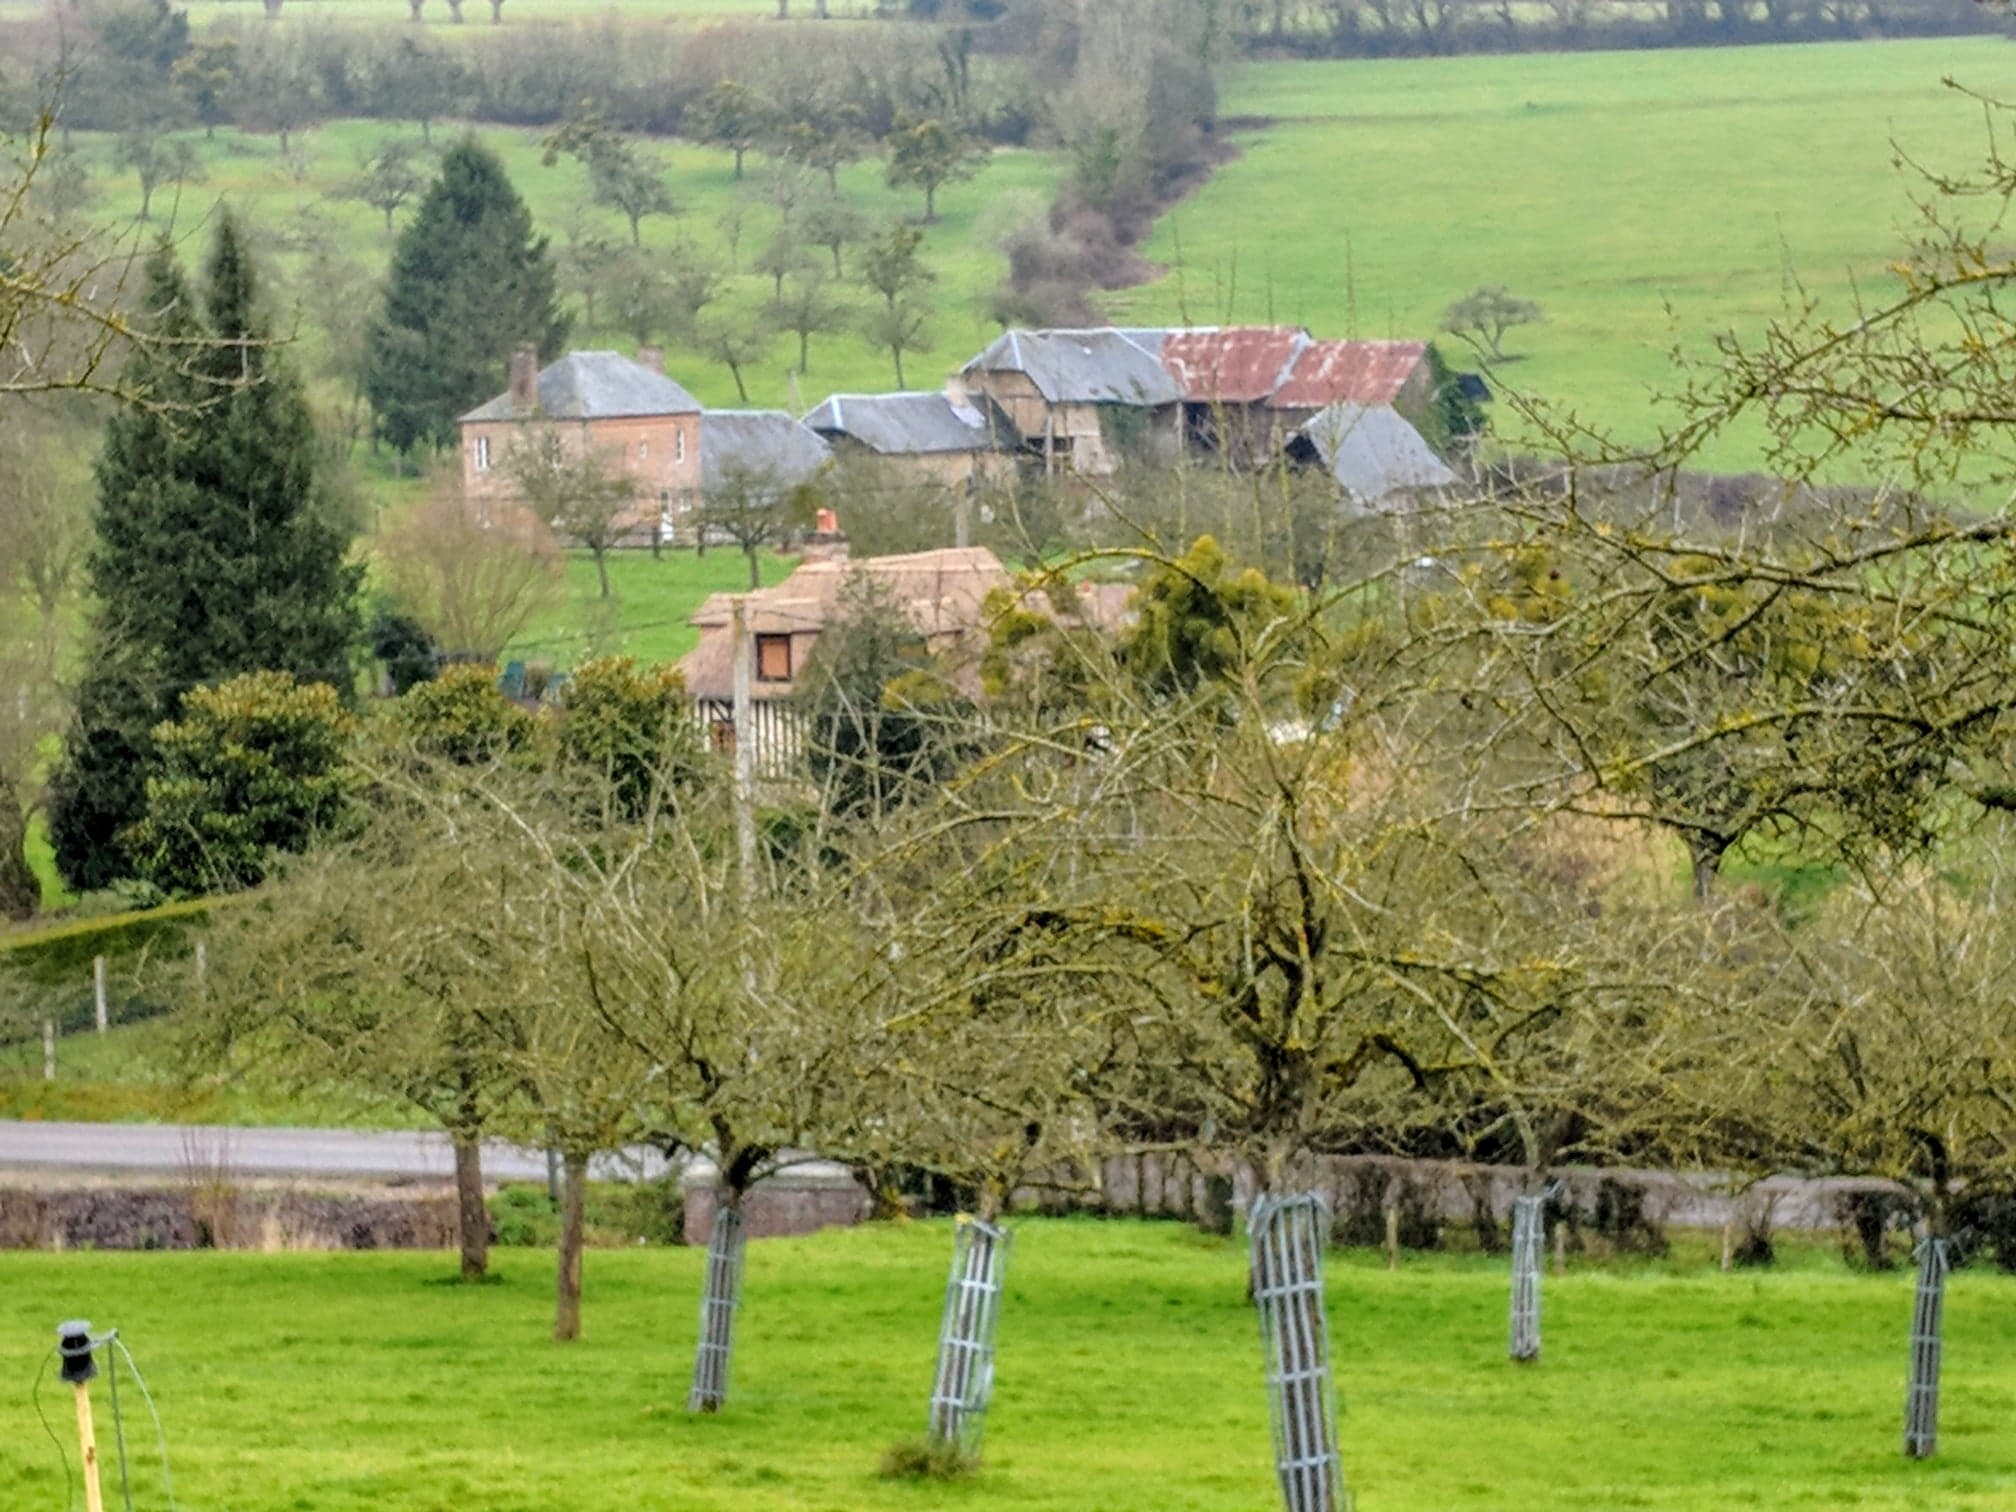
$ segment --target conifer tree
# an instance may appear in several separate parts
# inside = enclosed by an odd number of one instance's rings
[[[78,889],[101,887],[132,872],[121,836],[145,811],[147,778],[159,769],[152,733],[190,689],[252,670],[282,671],[350,693],[352,654],[359,638],[358,569],[347,561],[350,534],[322,483],[311,415],[299,380],[272,342],[260,312],[249,249],[231,216],[221,217],[207,273],[205,309],[197,301],[165,241],[148,262],[144,309],[160,340],[141,350],[137,386],[147,401],[113,415],[96,468],[98,540],[88,567],[96,610],[74,722],[51,786],[51,832],[61,872]]]
[[[404,454],[419,446],[452,444],[456,417],[503,388],[509,354],[521,342],[554,354],[565,340],[567,324],[556,303],[556,274],[546,238],[533,234],[531,216],[493,152],[467,140],[445,155],[439,177],[402,233],[395,251],[383,310],[370,330],[365,389],[376,415],[379,436]]]

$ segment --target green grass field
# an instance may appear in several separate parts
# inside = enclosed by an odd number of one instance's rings
[[[888,1484],[875,1474],[883,1448],[922,1429],[950,1234],[942,1222],[751,1245],[731,1408],[712,1420],[684,1412],[702,1255],[694,1250],[599,1250],[587,1256],[585,1339],[565,1350],[548,1343],[551,1256],[501,1251],[502,1285],[471,1289],[439,1284],[452,1268],[444,1255],[0,1254],[0,1505],[60,1507],[64,1486],[29,1390],[56,1321],[76,1315],[121,1328],[162,1405],[181,1506],[248,1512],[528,1512],[654,1509],[825,1512],[873,1508],[996,1508],[1032,1512],[1243,1512],[1274,1505],[1256,1323],[1242,1300],[1242,1250],[1170,1224],[1026,1222],[1013,1251],[983,1471],[965,1484]],[[1784,1272],[1722,1276],[1695,1265],[1577,1272],[1546,1282],[1546,1360],[1521,1369],[1506,1362],[1503,1264],[1473,1257],[1412,1260],[1396,1275],[1357,1252],[1332,1257],[1330,1291],[1347,1469],[1363,1512],[1614,1512],[1618,1509],[2008,1509],[2016,1500],[2016,1282],[1972,1271],[1949,1294],[1944,1431],[1937,1460],[1912,1464],[1899,1451],[1909,1280],[1851,1275],[1816,1257]],[[69,1404],[45,1383],[43,1403],[65,1433]]]
[[[1963,168],[1982,159],[1988,146],[1980,105],[1940,85],[1945,74],[1994,96],[2016,89],[2016,50],[2001,38],[1361,62],[1272,63],[1243,69],[1224,92],[1222,113],[1269,122],[1232,133],[1243,154],[1161,222],[1145,251],[1171,273],[1110,303],[1127,320],[1292,320],[1326,333],[1409,337],[1432,332],[1445,305],[1479,284],[1500,283],[1545,305],[1548,323],[1513,334],[1498,381],[1566,404],[1636,440],[1652,433],[1649,395],[1672,387],[1671,347],[1702,351],[1714,330],[1756,330],[1780,308],[1788,268],[1829,299],[1881,284],[1912,210],[1905,180],[1891,169],[1891,139],[1939,168]],[[1739,438],[1716,453],[1719,466],[1748,467],[1754,451]]]
[[[593,559],[584,551],[568,552],[565,600],[530,626],[508,647],[508,656],[527,661],[544,661],[563,668],[596,654],[627,654],[648,665],[676,661],[696,645],[699,633],[687,623],[692,612],[711,593],[748,588],[747,562],[739,550],[714,548],[702,556],[686,549],[669,550],[657,561],[645,550],[625,550],[610,555],[611,598],[602,600]],[[797,564],[797,559],[765,552],[760,565],[766,587],[783,579]]]

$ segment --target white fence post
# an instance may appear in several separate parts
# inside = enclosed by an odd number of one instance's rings
[[[96,1027],[99,1034],[107,1033],[109,1026],[106,958],[102,955],[96,955],[93,961],[93,988]]]

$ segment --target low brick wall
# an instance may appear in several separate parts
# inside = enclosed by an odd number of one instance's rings
[[[788,1169],[759,1181],[744,1197],[745,1236],[752,1239],[806,1235],[827,1227],[856,1225],[866,1219],[872,1207],[869,1193],[843,1168],[823,1163],[796,1169]],[[687,1175],[684,1182],[683,1233],[687,1244],[704,1245],[708,1242],[718,1198],[713,1168],[701,1165]]]
[[[198,1188],[106,1184],[71,1187],[0,1186],[0,1248],[136,1250],[218,1248],[265,1250],[452,1249],[458,1238],[454,1197],[437,1190],[369,1194],[250,1186]]]

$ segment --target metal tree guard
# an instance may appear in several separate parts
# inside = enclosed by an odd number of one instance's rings
[[[1540,1357],[1541,1258],[1544,1242],[1545,1195],[1525,1195],[1514,1198],[1511,1249],[1512,1271],[1510,1314],[1509,1356],[1515,1361],[1530,1362]]]
[[[929,1438],[933,1444],[955,1446],[970,1458],[978,1455],[993,1384],[995,1342],[1011,1235],[1004,1229],[962,1214],[955,1227],[952,1263],[948,1279],[936,1371],[930,1405]]]
[[[1917,1460],[1933,1456],[1937,1446],[1944,1292],[1950,1265],[1949,1241],[1934,1237],[1926,1240],[1917,1250],[1920,1266],[1916,1284],[1911,1339],[1911,1363],[1905,1413],[1904,1453]]]
[[[715,1413],[725,1404],[728,1390],[735,1314],[739,1305],[744,1245],[744,1219],[739,1204],[717,1200],[710,1236],[689,1411]]]
[[[1335,1403],[1330,1366],[1322,1261],[1332,1214],[1320,1195],[1307,1194],[1279,1198],[1257,1197],[1248,1215],[1254,1295],[1259,1313],[1268,1378],[1276,1466],[1287,1512],[1348,1512],[1350,1501],[1345,1486],[1337,1439]]]

